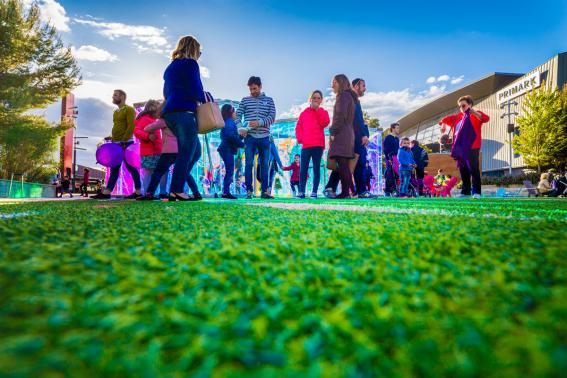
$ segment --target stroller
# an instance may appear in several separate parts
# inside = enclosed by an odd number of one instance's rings
[[[393,167],[393,163],[391,159],[386,159],[386,169],[384,173],[385,181],[385,187],[384,191],[386,196],[390,196],[395,197],[399,192],[399,177]]]

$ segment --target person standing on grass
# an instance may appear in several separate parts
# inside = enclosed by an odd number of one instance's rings
[[[273,99],[265,95],[262,91],[262,83],[259,77],[251,76],[248,81],[250,96],[243,98],[237,111],[236,123],[240,134],[245,138],[245,171],[247,194],[248,199],[252,198],[253,194],[253,184],[252,175],[254,167],[254,159],[257,151],[259,155],[260,172],[261,192],[261,198],[266,199],[271,199],[275,198],[268,192],[268,178],[270,158],[270,127],[275,122],[276,111]]]
[[[354,130],[353,126],[355,114],[356,103],[358,99],[357,94],[352,90],[348,78],[343,74],[339,74],[334,77],[332,83],[333,90],[337,97],[334,107],[333,118],[330,129],[330,144],[328,156],[336,160],[341,184],[341,194],[335,198],[342,199],[350,198],[350,190],[353,186],[352,179],[352,175],[350,170],[349,161],[354,158]]]
[[[457,167],[459,168],[462,184],[461,197],[471,196],[478,199],[481,195],[480,151],[482,139],[481,130],[483,124],[489,122],[489,116],[482,112],[472,108],[474,103],[472,97],[467,95],[459,98],[457,102],[460,110],[460,113],[444,117],[439,123],[442,127],[441,132],[445,134],[447,125],[453,130],[454,135],[454,139],[451,151],[451,157],[457,161]],[[471,177],[472,179],[472,193],[471,190]]]
[[[416,177],[418,184],[418,192],[420,196],[423,196],[424,184],[423,182],[425,174],[425,169],[428,165],[429,161],[428,153],[422,148],[417,140],[411,140],[411,149],[414,159],[416,163]]]
[[[244,144],[241,137],[238,133],[235,121],[236,117],[236,112],[233,106],[229,104],[224,104],[221,109],[221,113],[225,122],[225,126],[220,133],[221,142],[218,148],[218,151],[225,165],[225,174],[223,182],[223,190],[222,198],[229,199],[235,199],[237,198],[230,193],[230,187],[233,182],[234,176],[234,160],[239,148],[243,148]]]
[[[80,187],[81,196],[84,197],[88,197],[88,191],[90,176],[90,172],[88,168],[84,168],[83,174],[83,178],[82,183]]]
[[[357,163],[354,170],[354,177],[356,192],[359,199],[375,198],[366,188],[365,174],[367,158],[367,147],[369,143],[369,130],[364,120],[364,116],[360,101],[361,100],[357,100],[356,104],[354,125],[355,139],[354,147],[355,153],[359,155]],[[362,79],[358,78],[352,81],[352,87],[359,99],[364,96],[366,90],[365,81]]]
[[[164,87],[165,105],[163,111],[163,117],[168,127],[177,139],[178,150],[171,181],[169,199],[173,201],[189,201],[201,198],[190,198],[184,191],[185,182],[196,182],[191,175],[191,169],[200,153],[196,115],[198,103],[206,102],[200,75],[198,60],[201,55],[200,43],[192,36],[183,36],[178,42],[176,47],[171,56],[172,61],[164,72]]]
[[[153,123],[145,127],[144,130],[147,133],[155,133],[161,131],[162,139],[162,149],[156,166],[152,173],[145,195],[136,199],[138,200],[154,200],[168,198],[168,196],[162,197],[160,188],[160,197],[156,197],[155,194],[159,184],[164,181],[167,182],[169,169],[176,161],[178,152],[177,139],[171,130],[167,126],[166,122],[161,117]]]
[[[300,115],[295,128],[297,143],[302,145],[299,179],[299,187],[298,198],[305,198],[305,193],[310,162],[313,161],[313,185],[311,198],[317,198],[317,194],[320,181],[320,171],[321,161],[325,147],[325,142],[324,129],[329,125],[330,121],[329,115],[327,111],[320,106],[323,100],[323,93],[319,90],[314,90],[311,95],[309,107],[304,110]]]
[[[302,193],[298,190],[300,183],[300,155],[295,153],[294,161],[291,165],[283,167],[283,171],[293,171],[290,180],[290,186],[293,196],[296,196],[296,192],[298,194]],[[299,198],[305,198],[304,197]]]
[[[144,189],[144,194],[148,194],[148,188],[152,174],[156,167],[162,151],[162,137],[161,130],[158,129],[153,132],[149,133],[144,130],[146,126],[150,125],[156,121],[160,112],[161,105],[159,101],[153,100],[149,100],[145,105],[143,111],[139,113],[135,121],[135,125],[134,134],[140,142],[140,154],[141,166],[143,171],[142,182]],[[163,175],[160,185],[160,198],[167,198],[166,190],[167,182],[167,176]]]
[[[390,125],[390,133],[384,138],[383,147],[383,152],[385,156],[386,164],[386,174],[385,192],[386,196],[391,196],[396,190],[396,185],[397,177],[399,177],[399,164],[397,156],[400,145],[399,135],[400,131],[400,124],[396,122]]]
[[[412,152],[410,148],[410,141],[408,137],[404,137],[401,142],[397,157],[399,163],[400,179],[400,190],[399,197],[408,197],[408,186],[411,178],[411,174],[416,165]]]
[[[124,150],[134,143],[133,134],[135,126],[134,122],[135,118],[135,109],[126,103],[127,94],[122,90],[118,89],[113,92],[112,102],[119,108],[113,113],[113,125],[111,137],[112,142],[120,144]],[[121,167],[121,164],[110,169],[110,176],[106,188],[99,193],[91,197],[94,199],[110,199],[113,191],[118,179]],[[124,159],[123,163],[131,175],[134,182],[135,192],[124,198],[135,199],[141,195],[141,182],[138,169],[132,166]]]

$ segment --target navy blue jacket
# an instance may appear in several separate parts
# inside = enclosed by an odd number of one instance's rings
[[[399,148],[400,142],[399,138],[398,137],[391,134],[385,137],[383,144],[383,152],[387,160],[391,160],[394,156],[397,156]]]
[[[414,146],[411,150],[416,164],[418,168],[422,169],[428,166],[429,161],[428,156],[428,154],[422,147],[418,146]]]
[[[234,120],[229,118],[230,119],[225,120],[225,124],[224,128],[220,131],[221,143],[217,150],[220,152],[227,152],[233,155],[237,155],[238,148],[243,148],[244,144],[239,134],[238,133],[236,124]]]
[[[364,148],[362,144],[362,139],[364,136],[369,137],[369,131],[367,126],[364,121],[364,117],[360,101],[358,101],[355,105],[354,129],[355,135],[355,152],[358,153]]]
[[[200,76],[199,64],[194,59],[175,59],[169,64],[164,73],[164,87],[163,94],[166,101],[163,111],[163,114],[175,112],[196,111],[198,102],[204,103],[206,101]]]

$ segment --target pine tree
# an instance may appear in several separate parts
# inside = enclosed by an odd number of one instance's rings
[[[544,84],[538,89],[526,95],[522,108],[522,115],[516,119],[519,133],[513,140],[513,146],[516,152],[522,155],[524,161],[529,167],[537,168],[539,174],[543,168],[560,164],[563,158],[563,165],[566,159],[565,154],[567,150],[567,135],[566,131],[567,113],[566,105],[567,101],[565,94],[557,90],[546,89]]]
[[[56,145],[55,141],[70,125],[51,125],[42,117],[24,115],[28,110],[44,108],[79,85],[80,81],[78,65],[71,53],[70,48],[64,46],[54,27],[44,24],[40,20],[39,8],[34,4],[26,9],[20,0],[0,0],[0,173],[4,178],[9,177],[10,173],[25,173],[29,179],[35,176],[48,165]]]

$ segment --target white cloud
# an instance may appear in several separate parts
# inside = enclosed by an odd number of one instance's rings
[[[139,80],[133,81],[124,81],[123,79],[111,80],[107,78],[102,79],[102,75],[97,75],[82,81],[81,85],[73,91],[77,98],[95,98],[113,106],[111,97],[115,89],[122,89],[128,94],[127,103],[130,104],[151,99],[158,99],[162,98],[163,84],[163,80],[157,80],[143,81]]]
[[[432,76],[430,77],[426,80],[427,85],[428,84],[432,84],[435,83],[437,79],[435,78],[437,77]]]
[[[113,62],[118,60],[118,57],[103,49],[101,49],[91,45],[85,45],[75,49],[73,46],[71,49],[73,54],[76,58],[80,60],[93,61],[97,62],[106,61]]]
[[[62,5],[58,2],[54,0],[40,0],[36,1],[32,0],[24,0],[23,3],[24,7],[26,8],[30,7],[33,3],[36,3],[40,10],[40,20],[53,26],[60,32],[70,32],[71,30],[69,26],[70,19],[66,16],[66,11]]]
[[[165,35],[166,29],[145,25],[129,25],[121,23],[111,22],[103,22],[90,19],[73,19],[76,23],[90,26],[98,30],[98,33],[112,40],[119,38],[128,38],[133,41],[139,52],[146,52],[165,53],[171,48]]]
[[[451,84],[455,85],[461,83],[464,79],[464,75],[462,75],[458,77],[453,77],[451,81]]]
[[[439,82],[442,81],[446,81],[450,80],[450,76],[445,74],[444,74],[437,77],[437,81]]]

